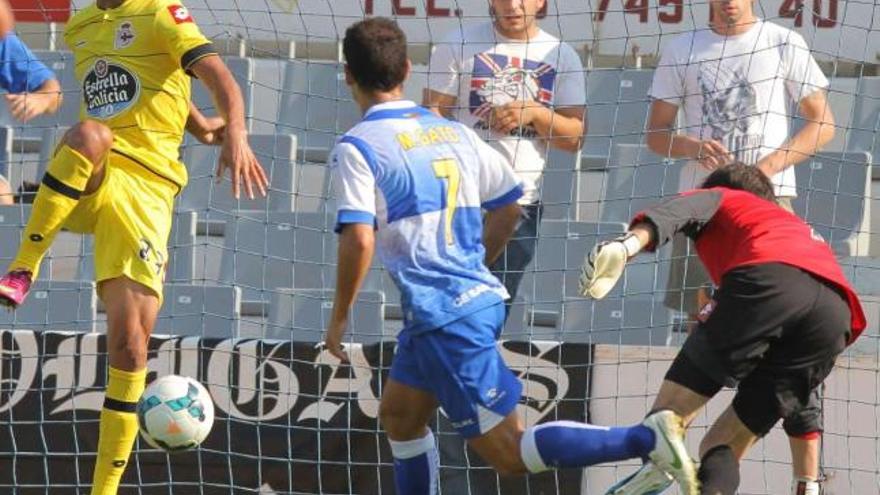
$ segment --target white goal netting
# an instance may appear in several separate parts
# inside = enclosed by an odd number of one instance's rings
[[[335,140],[361,117],[343,78],[340,45],[346,27],[370,14],[395,17],[407,35],[414,69],[405,89],[406,97],[420,102],[429,80],[429,56],[448,33],[490,20],[488,0],[186,0],[196,22],[221,51],[244,94],[252,145],[270,177],[271,191],[265,200],[233,200],[228,181],[214,182],[217,150],[186,139],[180,154],[190,173],[189,187],[179,196],[170,246],[165,304],[150,344],[152,377],[173,372],[200,378],[218,405],[214,431],[200,450],[169,457],[139,440],[124,480],[123,493],[226,494],[238,493],[393,494],[390,453],[377,418],[378,402],[402,321],[397,290],[376,262],[351,317],[352,366],[342,366],[317,346],[330,313],[337,264],[333,201],[326,157]],[[688,324],[686,310],[665,305],[671,250],[637,258],[616,292],[599,304],[576,295],[577,273],[584,254],[596,241],[615,235],[638,209],[678,192],[683,161],[660,157],[647,148],[645,128],[651,102],[648,93],[661,52],[676,35],[708,27],[709,3],[678,0],[549,0],[539,19],[540,27],[571,45],[582,62],[588,129],[579,153],[550,150],[541,186],[544,214],[537,232],[535,260],[527,267],[499,346],[525,385],[521,409],[529,424],[549,419],[587,420],[602,425],[637,423],[647,411]],[[828,495],[880,493],[880,215],[880,168],[872,164],[880,143],[880,6],[870,2],[826,0],[771,0],[753,4],[760,17],[799,32],[830,83],[827,95],[837,132],[819,154],[796,167],[797,196],[792,207],[831,243],[869,313],[869,329],[839,364],[824,388],[825,432],[821,457]],[[90,483],[106,369],[106,317],[93,285],[92,240],[62,232],[45,264],[42,280],[23,309],[0,316],[0,493],[85,493]],[[0,104],[0,171],[17,193],[14,205],[0,206],[0,263],[12,259],[29,212],[28,185],[38,182],[57,140],[77,119],[80,84],[73,75],[73,58],[61,35],[68,15],[87,5],[86,0],[16,0],[18,34],[57,75],[66,97],[59,113],[21,124]],[[466,449],[441,414],[435,424],[440,435],[442,494],[600,493],[637,465],[629,463],[531,477],[528,482],[501,479]],[[792,467],[786,436],[777,428],[743,461],[741,494],[788,494]],[[693,454],[706,427],[730,400],[729,390],[713,400],[688,437]],[[206,90],[195,80],[193,100],[210,115],[214,106]],[[792,133],[805,125],[804,118],[792,117]]]

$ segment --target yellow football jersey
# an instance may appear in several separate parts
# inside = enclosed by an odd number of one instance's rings
[[[191,83],[186,71],[197,60],[216,53],[212,45],[201,33],[188,10],[176,0],[126,0],[118,8],[100,10],[95,4],[89,5],[71,18],[65,30],[65,41],[74,54],[76,78],[81,82],[82,93],[81,118],[101,121],[114,132],[113,152],[122,154],[182,188],[187,182],[186,169],[179,159],[179,151],[189,111]]]

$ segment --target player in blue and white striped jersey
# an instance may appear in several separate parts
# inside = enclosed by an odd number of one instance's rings
[[[427,425],[439,405],[473,449],[501,474],[522,474],[554,468],[576,467],[637,457],[649,458],[678,479],[686,494],[697,494],[696,472],[684,445],[680,418],[671,411],[659,411],[633,427],[603,428],[567,421],[550,422],[526,429],[515,409],[523,387],[504,362],[495,345],[505,318],[506,290],[485,266],[499,255],[519,220],[521,188],[504,158],[463,125],[442,118],[402,98],[402,84],[410,70],[404,34],[392,20],[373,18],[351,25],[345,35],[346,80],[365,117],[336,144],[329,159],[337,201],[338,269],[334,306],[325,341],[328,351],[342,360],[348,360],[342,344],[348,316],[358,290],[369,269],[374,247],[401,293],[405,321],[390,374],[381,399],[380,418],[388,436],[394,458],[395,482],[399,495],[437,494],[438,457],[434,439]]]

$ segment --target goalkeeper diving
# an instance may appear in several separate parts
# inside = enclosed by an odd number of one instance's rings
[[[643,250],[653,251],[681,232],[694,240],[700,258],[717,288],[712,301],[700,311],[698,328],[688,338],[667,373],[651,411],[674,410],[688,425],[705,403],[724,386],[738,386],[733,402],[719,417],[701,441],[698,477],[704,494],[734,494],[739,484],[739,463],[751,446],[781,420],[807,407],[810,395],[829,375],[837,357],[865,328],[866,320],[857,296],[847,281],[828,244],[800,218],[776,205],[772,184],[758,168],[737,163],[713,172],[699,189],[678,195],[636,215],[625,236],[596,245],[585,259],[580,280],[581,294],[601,300],[611,291],[623,273],[627,261]],[[635,474],[617,484],[607,493],[621,495],[660,493],[670,482],[668,475],[649,461]]]

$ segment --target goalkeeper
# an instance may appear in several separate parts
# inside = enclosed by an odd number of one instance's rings
[[[48,165],[10,272],[0,279],[0,303],[15,308],[24,301],[43,257],[63,225],[71,231],[95,235],[95,264],[98,293],[106,306],[109,365],[107,387],[101,415],[98,449],[91,494],[115,495],[138,430],[135,408],[145,384],[148,340],[162,301],[162,288],[167,258],[166,246],[171,226],[174,198],[186,184],[187,172],[178,155],[185,128],[203,142],[222,145],[217,176],[230,168],[234,195],[238,196],[242,182],[251,197],[255,187],[264,193],[266,177],[248,144],[241,93],[229,71],[184,6],[165,0],[101,0],[78,11],[68,22],[64,38],[74,53],[77,79],[83,82],[82,121],[68,130]],[[190,104],[190,73],[200,78],[212,94],[223,119],[206,119]]]
[[[608,294],[622,273],[627,260],[643,249],[654,250],[681,232],[695,240],[697,253],[717,287],[713,301],[698,315],[700,328],[689,337],[671,366],[654,403],[653,410],[672,409],[688,424],[707,401],[727,383],[739,383],[735,398],[703,438],[700,448],[701,464],[698,473],[705,494],[734,494],[739,483],[738,464],[753,443],[768,433],[778,420],[796,413],[807,406],[811,392],[828,376],[838,355],[867,325],[857,296],[845,278],[829,246],[800,218],[776,205],[772,184],[760,170],[739,163],[714,171],[703,183],[703,189],[687,192],[640,213],[633,219],[629,232],[619,239],[597,245],[585,260],[581,280],[581,293],[598,299]],[[614,494],[643,494],[635,486]]]

